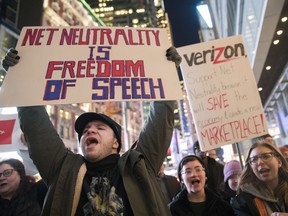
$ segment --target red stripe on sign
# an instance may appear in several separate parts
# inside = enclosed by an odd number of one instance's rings
[[[15,123],[16,120],[14,119],[12,120],[0,120],[0,145],[8,144],[12,144],[12,135]]]

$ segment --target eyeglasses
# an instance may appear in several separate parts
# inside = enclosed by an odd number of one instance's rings
[[[180,173],[184,174],[189,175],[191,175],[194,171],[197,175],[198,174],[206,169],[200,167],[198,168],[193,169],[195,170],[191,169],[188,169]]]
[[[12,174],[14,170],[15,169],[8,169],[4,170],[1,174],[0,172],[0,178],[3,174],[4,177],[10,177]]]
[[[268,153],[264,153],[254,156],[250,158],[249,159],[248,161],[250,165],[255,165],[258,161],[259,157],[262,161],[265,161],[266,162],[271,160],[274,155],[275,157],[274,153],[270,152]]]

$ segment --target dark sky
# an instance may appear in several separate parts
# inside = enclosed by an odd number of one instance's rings
[[[196,6],[199,2],[199,0],[177,0],[179,1],[164,0],[165,10],[168,14],[171,27],[172,36],[173,40],[173,44],[175,47],[179,47],[196,43],[200,43],[198,31],[200,26],[199,24],[198,17],[196,9]]]

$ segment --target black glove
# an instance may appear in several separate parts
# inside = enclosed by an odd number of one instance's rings
[[[167,60],[172,61],[176,64],[177,68],[179,66],[182,60],[181,56],[180,56],[175,47],[170,47],[170,48],[166,50],[166,54]]]
[[[18,54],[18,51],[12,48],[10,48],[6,54],[3,60],[2,59],[2,64],[3,68],[7,71],[10,66],[14,66],[15,65],[19,62],[20,58],[17,54]]]

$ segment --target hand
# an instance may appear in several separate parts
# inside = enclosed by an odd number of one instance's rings
[[[16,64],[19,62],[20,58],[17,54],[18,54],[18,51],[12,48],[10,48],[6,54],[6,55],[2,61],[2,65],[6,71],[11,66],[17,65]]]
[[[179,66],[182,60],[181,56],[180,56],[175,47],[170,47],[170,48],[166,50],[166,54],[167,60],[172,61],[176,64],[177,68]]]

